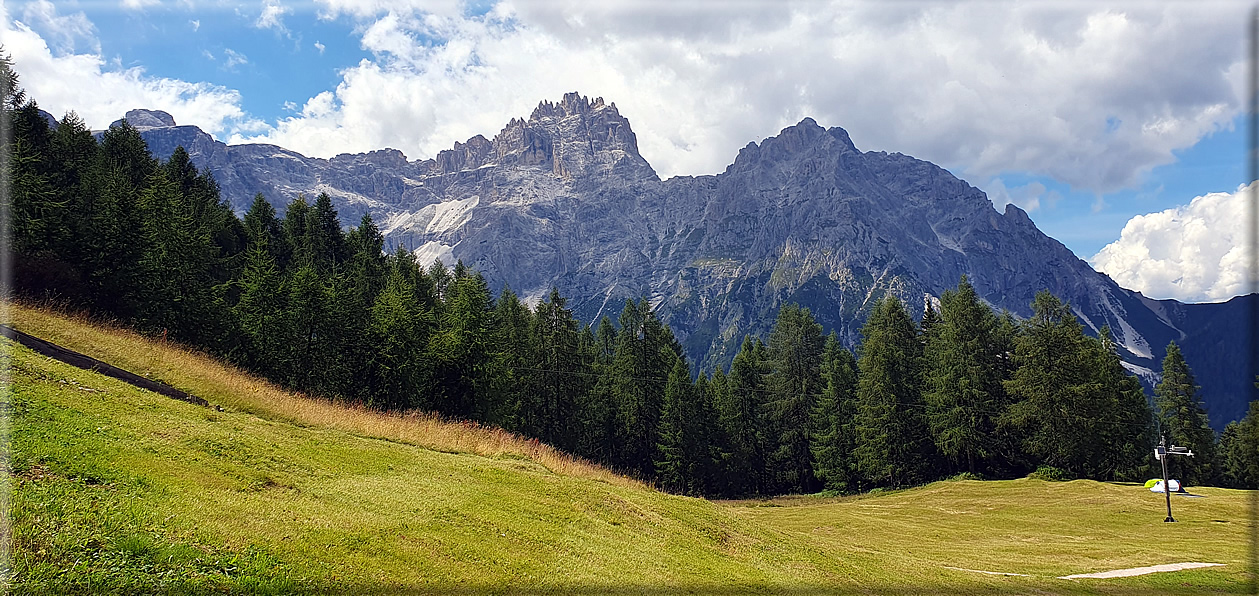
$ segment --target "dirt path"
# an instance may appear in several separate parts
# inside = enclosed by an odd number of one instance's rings
[[[93,358],[67,349],[52,343],[14,329],[6,325],[0,324],[0,335],[16,342],[40,354],[85,370],[93,371],[172,398],[203,406],[209,406],[206,400],[170,386],[138,375]]]
[[[1090,578],[1103,579],[1135,576],[1154,573],[1175,571],[1206,567],[1223,566],[1223,564],[1216,563],[1186,562],[1116,570],[1093,573],[1062,576],[1058,579],[1081,579]]]

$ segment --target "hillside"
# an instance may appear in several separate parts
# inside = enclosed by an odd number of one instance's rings
[[[21,330],[198,395],[222,410],[179,402],[37,356],[5,340],[12,379],[5,409],[10,413],[14,591],[24,593],[187,591],[377,593],[751,593],[916,592],[1169,593],[1242,592],[1245,575],[1248,492],[1200,488],[1203,498],[1176,498],[1176,526],[1162,524],[1162,498],[1136,486],[1077,481],[941,482],[913,490],[843,499],[800,497],[772,501],[720,503],[668,495],[505,433],[426,418],[381,415],[288,394],[207,358],[124,332],[14,304],[9,320]],[[1225,563],[1223,567],[1109,580],[1061,580],[1060,575],[1187,561]],[[964,569],[1026,574],[1022,576],[986,575]]]

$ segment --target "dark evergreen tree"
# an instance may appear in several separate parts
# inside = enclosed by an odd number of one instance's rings
[[[1245,417],[1241,421],[1229,422],[1221,436],[1219,446],[1219,458],[1222,483],[1232,488],[1259,489],[1259,401],[1252,401]]]
[[[486,420],[509,430],[525,433],[537,433],[537,429],[528,427],[534,421],[529,411],[533,406],[535,379],[533,364],[537,349],[535,345],[533,312],[508,288],[504,288],[495,304],[493,329],[495,349],[492,360],[494,371],[491,376],[493,383],[486,406]]]
[[[921,371],[922,349],[914,324],[898,298],[888,295],[876,304],[861,332],[863,336],[858,363],[858,380],[856,424],[857,446],[855,452],[857,467],[865,486],[871,487],[916,485],[930,479],[934,452],[923,417],[921,397]]]
[[[983,304],[966,277],[962,276],[957,289],[943,292],[940,320],[934,324],[925,346],[925,384],[923,397],[927,407],[927,421],[937,449],[951,464],[951,471],[984,472],[987,468],[987,461],[1000,450],[1000,438],[995,425],[1007,405],[1002,384],[1004,347],[997,333],[999,321],[990,308]]]
[[[1099,479],[1129,478],[1139,470],[1150,436],[1150,411],[1137,382],[1123,370],[1110,342],[1108,329],[1103,329],[1101,340],[1087,337],[1069,306],[1046,291],[1041,291],[1032,303],[1033,315],[1024,325],[1024,331],[1018,338],[1014,358],[1017,369],[1004,386],[1012,401],[1005,418],[1022,433],[1024,450],[1041,464],[1058,468],[1069,476]]]
[[[490,344],[492,328],[491,299],[488,286],[480,274],[453,279],[449,285],[437,315],[438,329],[430,341],[429,354],[435,364],[437,409],[444,414],[461,418],[471,418],[477,410],[476,397],[478,390],[485,386],[487,365],[491,355]]]
[[[285,360],[290,356],[285,345],[286,335],[284,312],[286,304],[279,270],[264,244],[255,244],[246,252],[246,262],[240,277],[235,282],[240,288],[239,299],[232,309],[237,325],[245,337],[241,351],[235,359],[257,373],[270,378],[281,378],[291,364]]]
[[[314,394],[327,396],[326,374],[330,358],[334,357],[326,340],[330,334],[328,328],[330,305],[330,298],[324,281],[311,265],[303,265],[291,274],[287,280],[286,337],[287,354],[284,361],[290,364],[286,381],[291,387]]]
[[[767,494],[770,490],[767,479],[765,438],[763,432],[762,414],[766,398],[765,377],[767,368],[764,344],[758,339],[745,337],[740,350],[733,360],[727,381],[728,387],[725,398],[715,404],[719,417],[719,422],[729,447],[729,455],[722,471],[725,481],[721,490],[727,495],[738,496],[753,494]]]
[[[262,194],[258,193],[255,197],[249,209],[244,216],[243,225],[246,231],[247,240],[250,245],[258,244],[264,248],[272,257],[281,271],[284,271],[291,256],[291,248],[284,233],[284,225],[276,216],[275,210]]]
[[[139,310],[139,323],[146,330],[212,348],[218,346],[224,322],[228,320],[222,303],[215,300],[213,289],[217,281],[213,276],[219,251],[210,237],[186,209],[177,185],[169,180],[165,172],[158,170],[151,179],[139,198],[142,223],[144,252],[140,260],[140,280],[138,291],[145,299]]]
[[[573,447],[577,429],[572,426],[576,412],[575,396],[583,392],[587,375],[580,353],[578,325],[570,310],[565,307],[566,301],[554,287],[547,299],[539,303],[534,312],[537,383],[535,387],[536,401],[531,414],[537,417],[538,436],[549,443],[568,450]]]
[[[681,358],[676,358],[666,384],[659,426],[659,442],[655,464],[657,477],[664,488],[672,492],[695,495],[701,494],[704,490],[703,477],[709,464],[708,447],[701,421],[702,398],[700,392],[692,382],[685,361]]]
[[[307,230],[312,257],[317,270],[326,273],[336,272],[349,255],[348,247],[336,212],[327,193],[320,193],[306,220]]]
[[[592,341],[591,374],[594,381],[582,398],[580,409],[581,430],[577,448],[579,453],[596,461],[611,463],[615,460],[617,433],[617,415],[613,366],[617,343],[617,331],[607,316],[601,319]]]
[[[79,240],[84,248],[81,260],[87,294],[96,309],[129,320],[137,314],[142,299],[135,292],[143,274],[139,265],[144,246],[139,241],[143,233],[137,197],[156,169],[156,165],[138,131],[125,122],[104,131],[100,146],[99,163],[93,178],[98,195],[91,213],[80,215],[88,220],[87,234]]]
[[[681,348],[669,329],[661,323],[645,300],[636,302],[628,300],[619,318],[620,330],[617,335],[617,348],[612,367],[614,390],[619,419],[618,446],[622,449],[615,464],[625,469],[634,470],[645,477],[653,475],[659,421],[666,381],[675,359],[682,356]]]
[[[418,301],[414,288],[405,271],[409,261],[395,254],[391,261],[385,288],[376,296],[371,311],[371,332],[376,348],[372,361],[373,392],[371,402],[387,409],[430,408],[434,405],[428,390],[427,378],[430,361],[425,353],[435,322],[430,311]]]
[[[833,331],[828,337],[824,346],[821,371],[824,388],[813,409],[811,423],[813,430],[810,444],[815,464],[815,474],[828,490],[839,492],[854,492],[859,485],[854,455],[856,443],[853,421],[856,415],[857,363],[851,353],[839,343],[837,334]]]
[[[766,405],[770,430],[777,440],[770,458],[770,466],[775,472],[775,490],[795,492],[811,492],[816,490],[810,446],[810,418],[817,396],[822,393],[823,385],[820,371],[824,341],[820,325],[814,321],[808,309],[789,303],[780,309],[768,343],[768,361],[771,369],[765,380],[769,398]]]
[[[294,270],[306,266],[314,266],[314,247],[309,234],[311,226],[308,222],[313,216],[304,195],[300,195],[287,205],[282,227],[289,260],[287,270]]]
[[[1107,480],[1133,481],[1147,478],[1153,466],[1150,455],[1157,441],[1155,416],[1138,379],[1124,368],[1108,326],[1103,326],[1097,338],[1087,338],[1086,345],[1090,348],[1091,364],[1088,369],[1093,375],[1092,383],[1101,388],[1102,403],[1107,407],[1100,429],[1104,434],[1100,437],[1105,447],[1105,457],[1098,477]]]
[[[1199,397],[1194,377],[1177,344],[1173,341],[1167,347],[1163,361],[1161,381],[1155,388],[1155,403],[1158,409],[1161,435],[1172,445],[1189,447],[1195,454],[1193,458],[1173,457],[1168,460],[1168,472],[1188,485],[1199,485],[1213,482],[1215,474],[1215,435],[1209,426],[1205,406]]]

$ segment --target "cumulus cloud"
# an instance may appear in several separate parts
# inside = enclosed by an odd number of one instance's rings
[[[324,18],[349,20],[369,58],[342,68],[337,86],[312,95],[297,111],[268,125],[232,128],[229,115],[212,120],[233,139],[272,142],[318,157],[391,146],[420,159],[476,134],[494,135],[511,117],[527,116],[538,102],[573,90],[614,102],[632,122],[643,154],[662,176],[721,172],[741,147],[810,116],[825,126],[843,126],[861,149],[899,151],[936,162],[971,180],[999,180],[1010,172],[1047,177],[1098,195],[1139,184],[1149,169],[1175,161],[1175,152],[1233,123],[1240,113],[1246,72],[1241,28],[1248,9],[1233,3],[1164,4],[1004,3],[734,2],[622,1],[618,2],[502,0],[475,16],[462,0],[323,0],[289,5],[263,0],[254,25],[290,35],[283,17],[311,6]],[[1000,187],[991,196],[1032,209],[1043,208],[1050,194]],[[54,80],[75,80],[71,71],[47,74]],[[156,85],[140,71],[133,71],[133,82]],[[98,109],[90,99],[72,106],[86,112]],[[75,56],[99,63],[98,51]],[[235,93],[205,85],[205,93]]]
[[[823,125],[845,127],[860,148],[904,152],[945,165],[967,177],[989,180],[1006,172],[1026,172],[1099,193],[1135,186],[1151,168],[1174,161],[1174,150],[1190,147],[1205,135],[1229,126],[1240,113],[1244,76],[1243,37],[1237,26],[1248,10],[1232,4],[1095,4],[791,3],[743,2],[734,11],[721,2],[499,2],[485,15],[467,16],[458,2],[318,0],[325,17],[356,19],[361,45],[374,56],[343,70],[340,85],[310,102],[320,110],[282,120],[261,139],[320,155],[392,146],[421,158],[475,134],[494,134],[510,117],[527,115],[536,103],[573,90],[614,101],[635,127],[642,153],[662,175],[715,173],[724,168],[741,147],[811,115]]]
[[[326,46],[319,41],[317,39],[312,46],[317,50],[319,54],[323,54],[326,48]]]
[[[1122,286],[1159,299],[1171,298],[1191,302],[1214,302],[1226,300],[1246,292],[1245,230],[1246,203],[1257,182],[1250,187],[1243,187],[1232,193],[1213,193],[1194,198],[1189,204],[1155,213],[1134,216],[1124,227],[1119,240],[1106,246],[1089,260],[1096,269],[1105,273]]]
[[[42,108],[59,117],[73,110],[92,128],[100,130],[132,108],[147,108],[167,111],[180,123],[195,124],[216,135],[225,136],[229,131],[256,125],[241,109],[241,97],[236,91],[205,83],[194,83],[149,75],[141,68],[110,68],[100,53],[54,53],[41,35],[25,24],[11,19],[4,5],[0,4],[0,39],[4,39],[4,50],[10,54],[28,96],[36,100]]]

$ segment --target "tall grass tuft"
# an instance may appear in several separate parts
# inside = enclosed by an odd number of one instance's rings
[[[17,301],[10,304],[8,324],[24,332],[178,388],[208,400],[213,405],[301,425],[334,429],[369,437],[395,441],[443,452],[473,454],[490,458],[523,457],[538,463],[553,473],[596,480],[619,486],[646,488],[644,483],[615,473],[599,465],[512,432],[467,421],[448,421],[431,412],[382,412],[358,404],[338,402],[287,390],[209,355],[161,338],[148,338],[113,321],[93,319],[85,312],[60,312],[50,305]]]

